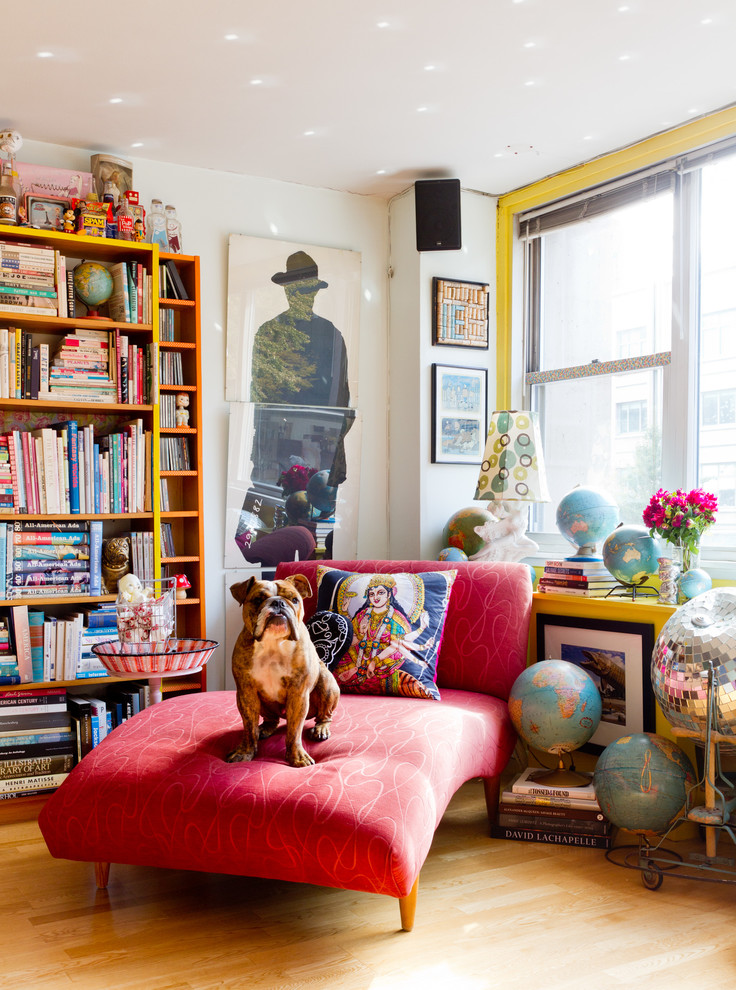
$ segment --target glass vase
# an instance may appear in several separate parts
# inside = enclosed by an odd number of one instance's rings
[[[699,564],[700,548],[698,543],[687,545],[681,543],[677,543],[673,545],[673,558],[679,570],[677,581],[678,591],[677,602],[681,604],[689,600],[690,596],[683,593],[680,586],[683,577],[691,570],[698,568]]]
[[[678,600],[678,581],[680,574],[680,567],[679,562],[671,557],[667,557],[663,556],[658,558],[659,569],[660,587],[658,599],[658,603],[676,605]]]

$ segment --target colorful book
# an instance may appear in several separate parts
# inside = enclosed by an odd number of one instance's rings
[[[16,605],[9,608],[9,617],[12,642],[17,661],[20,678],[22,683],[33,682],[33,671],[30,636],[29,618],[27,605]]]

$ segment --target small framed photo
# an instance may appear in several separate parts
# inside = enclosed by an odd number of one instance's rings
[[[70,208],[70,201],[66,199],[27,193],[25,197],[26,219],[31,226],[50,230],[63,231],[64,212]]]
[[[487,283],[462,281],[435,277],[433,283],[432,329],[433,344],[488,349],[489,343],[489,287]]]
[[[537,661],[553,659],[568,661],[584,669],[598,686],[602,701],[602,716],[598,727],[587,745],[598,752],[622,736],[655,730],[655,702],[651,685],[650,666],[654,643],[653,626],[645,623],[611,621],[538,613],[537,618]]]
[[[487,370],[433,364],[432,369],[432,463],[457,463],[480,464],[484,450],[487,426]]]

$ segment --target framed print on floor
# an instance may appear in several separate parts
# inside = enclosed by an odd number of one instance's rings
[[[587,745],[597,748],[604,748],[624,735],[655,730],[655,703],[651,686],[650,665],[654,642],[653,625],[642,623],[611,621],[539,613],[537,617],[537,661],[553,659],[568,661],[581,667],[590,675],[598,687],[602,701],[602,715],[600,724]]]
[[[433,364],[432,369],[432,463],[458,463],[481,464],[484,449],[487,423],[487,371],[483,369],[464,368]]]

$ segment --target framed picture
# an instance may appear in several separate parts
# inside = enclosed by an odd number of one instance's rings
[[[432,463],[460,463],[481,464],[485,443],[487,424],[487,370],[432,364]]]
[[[24,203],[28,223],[37,228],[61,231],[63,227],[64,213],[71,205],[68,199],[26,193]]]
[[[435,277],[433,283],[432,329],[433,344],[487,349],[489,345],[489,285],[485,283],[461,281]]]
[[[650,677],[650,664],[654,643],[653,626],[648,624],[541,614],[537,614],[537,660],[560,659],[576,664],[586,671],[597,684],[602,700],[602,716],[599,726],[587,744],[599,751],[623,735],[655,730],[655,706]]]

